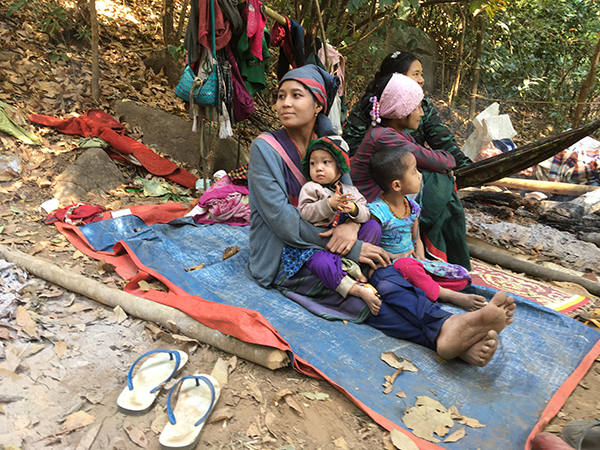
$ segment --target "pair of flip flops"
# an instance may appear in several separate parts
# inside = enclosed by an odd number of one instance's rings
[[[161,446],[166,449],[181,450],[189,450],[194,448],[199,440],[200,434],[208,416],[213,409],[220,395],[220,384],[214,377],[204,374],[196,374],[191,376],[184,376],[170,389],[167,400],[167,413],[169,420],[162,432],[159,439]],[[127,387],[122,391],[117,400],[117,404],[120,411],[127,414],[140,415],[150,411],[162,387],[175,376],[178,371],[187,363],[188,356],[184,351],[154,350],[143,355],[136,360],[129,371],[127,378]],[[134,369],[139,361],[146,359],[133,376]],[[173,396],[178,390],[176,406],[172,407]]]

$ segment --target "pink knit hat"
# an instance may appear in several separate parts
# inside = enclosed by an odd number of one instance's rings
[[[421,103],[424,97],[423,91],[417,82],[405,75],[397,73],[394,73],[382,93],[380,101],[380,109],[379,114],[381,118],[397,119],[404,118],[410,115]]]

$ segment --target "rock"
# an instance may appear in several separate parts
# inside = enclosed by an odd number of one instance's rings
[[[99,195],[117,187],[124,183],[125,179],[118,168],[105,151],[99,148],[90,148],[80,155],[74,163],[67,167],[65,171],[57,177],[54,189],[54,196],[65,206],[70,204],[89,201],[88,193]]]
[[[145,145],[158,152],[170,155],[174,160],[189,164],[193,168],[198,169],[200,158],[200,134],[192,132],[192,125],[190,121],[166,112],[129,101],[118,101],[112,106],[119,120],[124,120],[134,127],[140,127],[143,132],[142,141]],[[230,171],[247,163],[249,159],[249,151],[243,146],[239,146],[238,141],[232,138],[222,139],[216,138],[209,171],[210,176],[218,170]],[[213,125],[211,129],[205,124],[204,141],[205,148],[209,148],[213,140],[209,131],[215,132],[217,128]],[[240,155],[238,162],[238,146]]]

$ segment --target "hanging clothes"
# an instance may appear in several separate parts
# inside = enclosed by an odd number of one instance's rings
[[[283,16],[286,20],[286,25],[283,25],[278,22],[274,23],[271,33],[270,47],[281,47],[279,55],[277,74],[279,80],[290,70],[290,66],[294,68],[300,67],[306,64],[305,47],[305,30],[298,24],[285,16]]]
[[[231,39],[232,33],[229,21],[225,20],[222,12],[216,0],[198,0],[199,6],[198,29],[198,42],[205,48],[212,50],[212,42],[210,22],[211,22],[210,11],[211,2],[213,2],[214,8],[214,14],[216,51],[224,48]]]
[[[268,59],[270,55],[267,43],[267,39],[269,39],[269,35],[267,31],[263,30],[264,35],[262,43],[262,60],[255,57],[250,50],[250,42],[246,33],[242,33],[235,48],[234,53],[240,72],[247,90],[251,96],[260,91],[266,87],[266,71],[268,68]]]
[[[237,0],[218,0],[218,4],[226,20],[230,22],[232,32],[234,36],[238,36],[242,33],[244,28],[243,24],[243,20],[240,12],[237,7]]]
[[[251,54],[261,61],[263,61],[263,41],[266,22],[266,17],[263,11],[263,3],[259,0],[247,0],[242,12],[242,17],[246,22],[246,33],[249,43],[249,49]]]
[[[340,80],[340,86],[338,90],[338,95],[343,98],[345,91],[345,58],[331,45],[327,43],[326,45],[327,49],[327,56],[331,65],[328,71],[330,74],[338,76]],[[322,45],[318,52],[318,56],[321,61],[325,63],[327,59],[325,57],[325,51]]]
[[[227,53],[227,57],[231,66],[231,75],[233,94],[233,117],[231,118],[233,123],[241,122],[249,117],[255,110],[252,97],[245,85],[236,60],[230,45],[226,45],[225,49]]]

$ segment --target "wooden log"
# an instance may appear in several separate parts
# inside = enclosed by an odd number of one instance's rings
[[[589,280],[583,277],[575,276],[569,274],[515,258],[498,252],[490,251],[487,245],[485,246],[476,245],[472,243],[467,243],[468,248],[471,256],[492,264],[498,265],[518,273],[522,273],[534,277],[547,280],[560,281],[564,281],[578,284],[594,295],[600,295],[600,283]]]
[[[570,195],[577,195],[577,196],[600,189],[600,186],[591,186],[567,183],[543,181],[526,179],[510,178],[503,178],[499,180],[486,183],[488,185],[505,187],[511,189],[519,189],[531,191],[536,191],[555,194]]]
[[[552,212],[568,218],[578,219],[590,214],[594,213],[600,210],[600,190],[594,190],[580,196],[570,201],[555,206],[551,211]]]
[[[28,272],[71,291],[85,296],[111,307],[119,306],[128,314],[150,322],[158,323],[168,329],[172,329],[174,323],[179,333],[272,370],[288,366],[289,358],[285,351],[271,347],[248,343],[207,327],[179,310],[118,290],[110,288],[96,281],[61,268],[44,260],[26,254],[17,250],[0,245],[0,257],[17,265]]]

